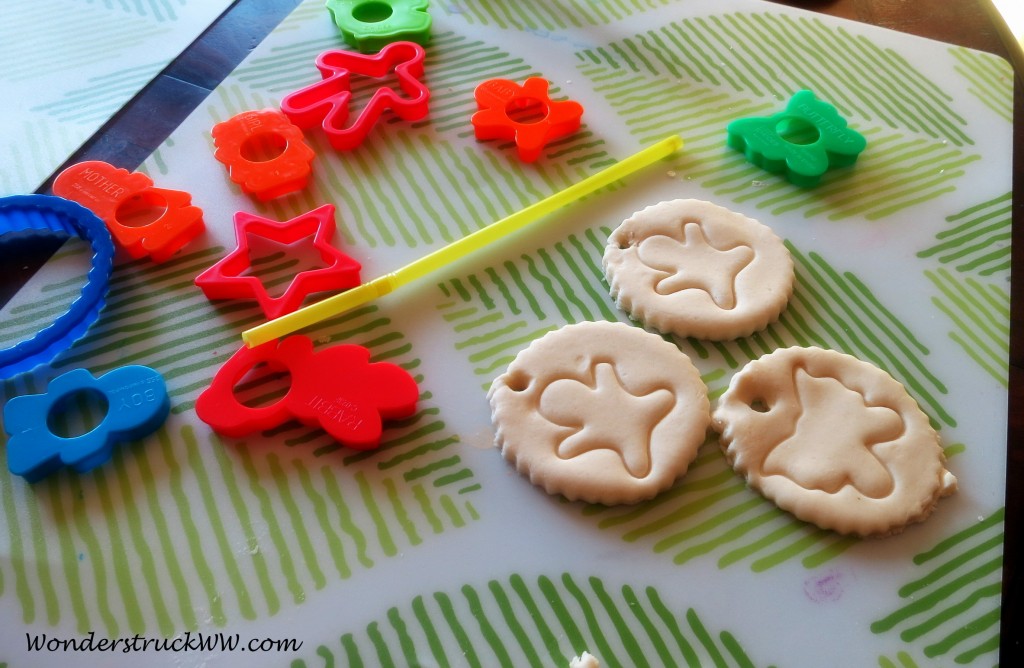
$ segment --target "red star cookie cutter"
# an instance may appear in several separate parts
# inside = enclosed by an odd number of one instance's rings
[[[281,102],[281,109],[298,127],[307,128],[320,124],[334,149],[349,150],[357,147],[365,140],[374,125],[385,111],[390,110],[403,120],[412,121],[423,119],[428,113],[429,90],[419,79],[423,74],[425,51],[422,46],[411,42],[402,41],[389,44],[376,54],[368,55],[342,50],[331,50],[321,53],[315,63],[322,77],[321,81],[287,95]],[[379,87],[351,125],[346,127],[350,115],[349,106],[352,96],[350,75],[354,73],[380,79],[394,71],[403,95],[386,86]]]
[[[67,167],[55,180],[52,189],[55,195],[74,201],[93,211],[106,225],[112,237],[134,258],[138,259],[149,255],[154,262],[163,263],[190,241],[205,230],[202,210],[191,204],[191,195],[186,192],[155,187],[152,179],[143,173],[124,170],[102,161],[87,161]]]
[[[584,107],[575,101],[552,101],[548,94],[549,82],[543,78],[531,77],[521,86],[512,81],[504,79],[490,79],[478,85],[474,93],[479,110],[470,118],[477,140],[499,139],[512,140],[517,146],[519,158],[524,162],[533,162],[538,158],[546,145],[554,140],[576,132],[580,126]],[[513,119],[513,114],[539,111],[544,116],[536,121]]]
[[[295,335],[279,341],[275,340],[253,348],[243,346],[217,372],[210,386],[198,398],[195,406],[198,417],[222,435],[237,438],[280,426],[292,419],[323,429],[338,442],[348,447],[364,450],[379,446],[384,421],[408,417],[414,414],[420,390],[409,372],[391,362],[370,362],[370,352],[365,347],[353,344],[340,344],[315,353],[309,337]],[[243,404],[234,393],[234,388],[250,370],[261,362],[274,371],[288,370],[291,382],[285,395],[270,405],[253,407]]]
[[[256,300],[268,318],[273,319],[297,309],[308,295],[316,292],[348,289],[360,284],[360,264],[330,244],[335,230],[334,205],[326,204],[283,223],[245,212],[236,212],[234,220],[237,248],[224,258],[198,276],[194,282],[209,299],[251,298]],[[282,244],[291,244],[312,235],[314,246],[327,266],[298,273],[281,296],[272,298],[258,276],[245,274],[251,267],[249,240],[250,234]]]

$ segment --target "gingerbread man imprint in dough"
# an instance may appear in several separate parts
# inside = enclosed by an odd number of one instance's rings
[[[503,457],[534,484],[568,499],[610,505],[643,501],[670,487],[686,470],[704,441],[710,417],[707,390],[696,367],[676,345],[655,334],[621,322],[579,322],[546,333],[517,354],[504,373],[495,378],[488,392],[496,443]]]
[[[541,390],[538,402],[539,413],[552,423],[565,428],[565,434],[557,443],[556,454],[565,460],[599,448],[607,448],[617,452],[630,475],[641,479],[651,472],[651,436],[656,426],[669,414],[676,402],[675,394],[666,387],[643,391],[632,392],[622,380],[612,361],[590,360],[589,377],[583,380],[564,378],[552,381]]]
[[[904,431],[904,422],[896,411],[888,407],[869,404],[863,394],[846,386],[841,379],[829,376],[815,376],[800,366],[794,368],[790,384],[780,390],[775,405],[782,409],[777,414],[779,420],[792,425],[790,433],[775,444],[761,462],[761,475],[784,475],[805,489],[816,489],[834,495],[848,483],[869,498],[884,498],[893,492],[895,482],[889,468],[873,453],[873,446],[897,439]]]
[[[665,235],[656,235],[643,239],[639,244],[637,250],[640,261],[652,269],[666,274],[655,283],[655,289],[658,294],[667,295],[689,289],[698,289],[706,292],[718,308],[728,310],[735,308],[737,301],[736,279],[740,272],[753,261],[756,252],[747,244],[736,244],[726,248],[718,248],[708,240],[700,223],[688,220],[682,227],[682,240]]]
[[[783,241],[767,225],[704,200],[680,199],[656,203],[632,214],[610,233],[601,264],[615,304],[645,326],[667,334],[718,341],[745,337],[777,320],[791,296],[794,276],[792,259]]]

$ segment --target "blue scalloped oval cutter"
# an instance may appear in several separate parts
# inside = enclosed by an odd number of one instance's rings
[[[9,378],[50,361],[80,338],[97,318],[105,302],[115,251],[111,237],[104,223],[93,213],[77,203],[56,196],[36,195],[16,195],[0,198],[0,235],[19,232],[48,232],[80,236],[92,245],[92,265],[80,294],[66,311],[33,336],[8,348],[0,349],[0,379]]]
[[[170,403],[165,382],[159,373],[148,367],[136,364],[114,369],[96,379],[87,369],[76,369],[55,378],[43,394],[15,396],[3,407],[4,429],[10,436],[7,445],[8,470],[34,483],[66,465],[80,472],[86,472],[109,460],[115,443],[142,438],[160,427],[169,415]],[[78,436],[66,437],[53,433],[49,422],[64,410],[68,398],[83,391],[101,394],[106,403],[106,415],[91,431]]]

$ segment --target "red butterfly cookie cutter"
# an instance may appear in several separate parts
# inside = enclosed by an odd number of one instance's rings
[[[142,173],[129,171],[101,161],[88,161],[69,166],[56,179],[52,188],[54,194],[81,204],[95,213],[106,225],[114,239],[134,258],[149,256],[157,263],[166,261],[186,244],[205,230],[202,209],[191,205],[191,195],[187,192],[154,187],[153,179]]]
[[[549,82],[543,78],[531,77],[521,86],[512,81],[504,79],[491,79],[478,85],[474,94],[479,110],[470,118],[477,140],[500,139],[513,140],[517,147],[519,158],[525,162],[533,162],[538,158],[546,145],[554,140],[573,133],[579,129],[584,108],[579,103],[572,101],[552,101],[548,94]],[[536,121],[515,120],[512,115],[535,111],[544,115]]]
[[[254,298],[268,318],[273,319],[297,309],[308,295],[320,291],[349,289],[360,284],[360,264],[330,244],[335,229],[333,204],[325,204],[312,211],[282,223],[244,212],[235,213],[234,221],[237,248],[224,258],[198,276],[193,282],[211,299]],[[298,273],[281,296],[272,298],[259,277],[246,274],[251,268],[249,235],[265,238],[280,244],[290,244],[311,236],[323,262],[328,266]]]
[[[338,345],[315,353],[311,339],[299,334],[280,341],[272,341],[254,348],[243,347],[218,370],[210,387],[197,397],[196,408],[197,416],[220,434],[236,438],[282,425],[292,419],[323,429],[341,444],[361,451],[379,446],[384,421],[412,416],[419,397],[418,386],[410,374],[396,364],[385,362],[371,363],[369,349],[351,344]],[[285,395],[270,405],[252,408],[240,402],[233,389],[246,374],[261,362],[273,370],[289,372],[291,383]]]
[[[421,81],[425,51],[422,46],[411,42],[402,41],[389,44],[376,54],[368,55],[342,50],[332,50],[321,53],[315,62],[323,80],[288,95],[281,101],[281,111],[299,127],[308,128],[320,124],[334,149],[343,150],[353,149],[362,143],[385,110],[390,110],[405,121],[419,120],[427,116],[430,91]],[[381,86],[373,94],[370,100],[350,126],[346,126],[350,114],[349,105],[352,98],[351,73],[380,79],[388,75],[392,70],[395,74],[404,96],[389,87]]]
[[[304,189],[308,184],[312,172],[311,163],[316,153],[305,143],[302,130],[279,111],[272,110],[246,111],[214,126],[212,133],[216,149],[214,157],[227,167],[231,180],[240,186],[243,192],[265,201]]]

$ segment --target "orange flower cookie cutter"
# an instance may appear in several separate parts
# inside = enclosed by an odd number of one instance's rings
[[[102,161],[86,161],[67,168],[58,175],[52,188],[54,194],[85,206],[104,222],[112,236],[132,257],[137,259],[149,256],[157,264],[166,261],[186,244],[205,230],[202,209],[191,205],[191,195],[186,192],[155,187],[152,178],[140,172],[131,172]]]
[[[230,178],[247,194],[266,201],[305,189],[309,182],[312,172],[311,163],[316,154],[305,142],[302,130],[276,109],[246,111],[214,126],[212,132],[215,148],[214,157],[227,167]]]
[[[522,86],[512,81],[504,79],[490,79],[478,85],[474,94],[479,110],[470,118],[477,140],[502,139],[515,141],[520,161],[533,162],[539,158],[543,150],[550,142],[573,133],[579,129],[584,108],[578,103],[570,100],[562,101],[552,101],[548,93],[549,81],[538,77],[530,77]],[[538,113],[542,116],[538,119],[533,118]]]
[[[323,80],[287,95],[281,102],[281,110],[294,123],[303,128],[321,126],[333,147],[338,150],[350,150],[360,146],[384,112],[389,110],[402,119],[408,121],[420,120],[427,115],[430,91],[420,79],[423,75],[424,47],[411,42],[401,41],[388,44],[376,54],[368,55],[342,50],[331,50],[321,53],[315,62]],[[395,74],[403,95],[388,86],[377,87],[369,101],[351,124],[347,125],[350,114],[349,106],[352,98],[351,77],[353,73],[381,80],[391,73]]]
[[[267,317],[273,319],[298,309],[309,294],[323,291],[348,289],[360,284],[360,264],[330,244],[335,231],[334,205],[326,204],[282,223],[245,212],[236,213],[234,219],[237,247],[224,258],[198,276],[194,282],[209,299],[255,299]],[[291,244],[312,236],[313,244],[326,266],[298,273],[281,296],[272,297],[258,276],[251,275],[250,235],[270,240],[280,244]]]

